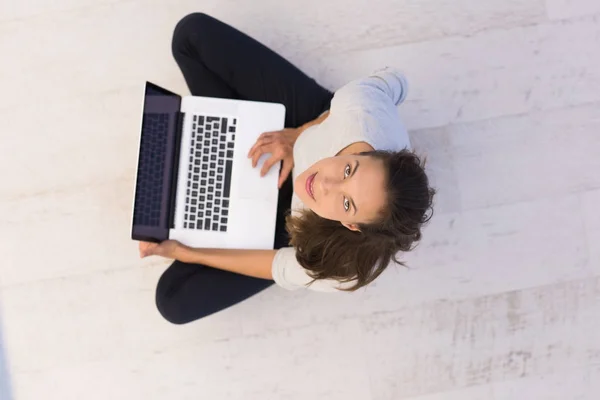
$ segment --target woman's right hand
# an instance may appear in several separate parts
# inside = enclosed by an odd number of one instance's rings
[[[300,128],[287,128],[279,131],[266,132],[261,135],[248,153],[248,158],[252,158],[252,167],[255,168],[261,156],[265,153],[270,153],[271,155],[264,163],[261,172],[261,177],[266,175],[270,168],[280,161],[282,161],[282,165],[278,183],[279,189],[288,177],[292,170],[294,165],[293,154],[293,146],[302,131]]]

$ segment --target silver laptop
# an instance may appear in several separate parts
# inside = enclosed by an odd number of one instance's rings
[[[247,154],[262,132],[279,130],[284,127],[285,107],[281,104],[190,96],[182,97],[147,81],[145,89],[133,208],[132,239],[157,242],[173,238],[188,246],[210,248],[272,249],[274,244],[278,190],[277,186],[279,167],[275,166],[261,179],[259,171],[268,155],[263,155],[257,167],[253,169]]]

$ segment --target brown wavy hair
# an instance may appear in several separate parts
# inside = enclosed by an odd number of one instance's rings
[[[385,186],[387,197],[385,206],[380,210],[377,220],[364,224],[358,224],[359,231],[352,231],[345,227],[338,221],[322,218],[309,209],[301,210],[298,216],[289,215],[286,219],[286,227],[290,235],[290,245],[295,247],[297,260],[314,280],[333,279],[343,283],[356,281],[355,285],[349,288],[339,290],[354,291],[368,284],[378,277],[392,261],[402,265],[406,265],[396,258],[398,252],[409,252],[421,238],[421,228],[432,216],[435,190],[429,186],[429,181],[425,171],[425,163],[414,153],[406,149],[398,152],[381,151],[365,152],[359,155],[369,156],[382,161],[386,175]]]

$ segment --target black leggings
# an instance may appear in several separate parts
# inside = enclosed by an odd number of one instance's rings
[[[205,14],[195,13],[185,17],[176,26],[172,42],[172,53],[183,74],[192,95],[283,103],[286,107],[285,127],[297,127],[316,118],[323,112],[329,109],[332,94],[273,51],[239,31]],[[183,324],[212,314],[242,301],[272,285],[273,281],[250,277],[205,266],[175,261],[163,274],[158,283],[156,293],[156,304],[163,317],[174,324]],[[291,174],[279,191],[274,248],[278,249],[289,244],[289,238],[285,228],[285,216],[290,208],[293,189]]]

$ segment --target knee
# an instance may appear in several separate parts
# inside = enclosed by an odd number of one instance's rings
[[[214,19],[208,15],[203,13],[192,13],[182,18],[175,27],[172,39],[172,52],[175,58],[185,48],[184,45],[187,41],[190,35],[190,31],[193,30],[195,37],[202,34],[204,31],[208,21],[213,21]]]
[[[157,285],[155,298],[157,309],[164,319],[173,324],[180,325],[190,322],[189,317],[185,315],[184,311],[181,304],[179,304],[173,296],[174,291],[170,282],[166,279],[164,273]]]

